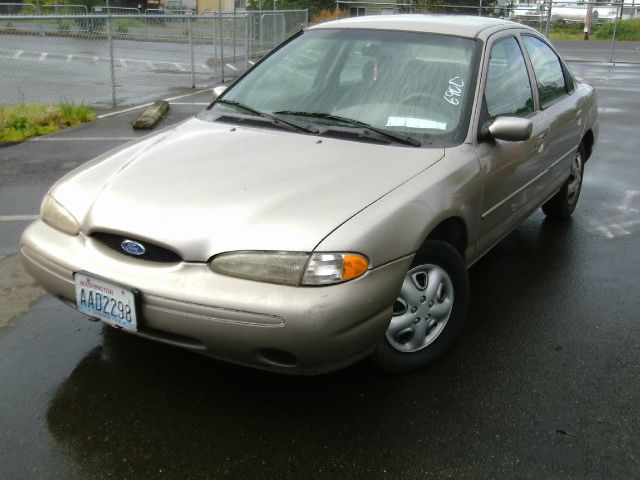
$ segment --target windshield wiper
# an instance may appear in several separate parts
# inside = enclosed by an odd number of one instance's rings
[[[364,122],[357,120],[339,116],[328,113],[316,112],[294,111],[285,111],[287,110],[274,112],[275,115],[286,115],[333,120],[354,126],[360,127],[399,143],[416,147],[422,146],[422,143],[418,140],[412,137],[394,133],[387,130],[378,128]]]
[[[307,133],[318,133],[316,130],[277,118],[275,116],[268,113],[257,110],[240,102],[235,101],[233,100],[219,99],[214,102],[226,105],[230,105],[259,117],[267,119],[274,125],[289,130],[293,129],[303,131]]]

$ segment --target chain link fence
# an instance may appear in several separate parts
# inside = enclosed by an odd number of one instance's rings
[[[236,78],[268,51],[307,24],[307,10],[289,11],[273,11],[233,13],[205,13],[201,15],[171,15],[165,14],[5,15],[0,17],[0,102],[6,104],[21,102],[81,102],[104,108],[137,104],[163,95],[180,93],[187,89],[207,87]]]
[[[322,10],[312,10],[311,24],[331,19],[369,15],[394,14],[442,14],[487,16],[511,20],[533,27],[553,41],[567,59],[578,61],[590,61],[640,63],[640,0],[625,0],[625,2],[604,2],[535,0],[529,1],[462,0],[455,2],[444,2],[440,0],[405,0],[394,2],[387,0],[376,1],[368,0],[339,0],[335,1],[321,0]],[[587,14],[592,19],[587,23]],[[590,41],[584,41],[586,35]]]
[[[150,9],[143,13],[137,9],[76,5],[51,5],[0,3],[0,103],[33,102],[81,102],[104,108],[133,105],[163,96],[182,93],[188,89],[208,87],[237,77],[270,50],[291,35],[307,25],[350,16],[409,13],[465,14],[505,18],[529,25],[546,35],[556,44],[567,59],[612,62],[640,62],[640,20],[640,5],[622,3],[541,1],[537,3],[508,3],[492,0],[462,0],[455,3],[440,3],[436,0],[369,1],[353,0],[279,0],[278,4],[269,0],[249,0],[244,11],[228,12],[202,10],[199,14],[178,8],[172,10]],[[279,6],[306,7],[287,10],[263,8]],[[590,8],[591,22],[585,22]],[[588,34],[589,41],[582,40]]]

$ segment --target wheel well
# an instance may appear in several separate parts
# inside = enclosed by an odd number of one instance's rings
[[[437,225],[426,238],[426,240],[439,240],[448,243],[458,250],[461,256],[464,258],[467,245],[467,235],[466,226],[463,220],[458,217],[451,217],[444,220]]]
[[[582,142],[581,142],[584,147],[586,156],[586,161],[591,156],[594,143],[594,136],[592,131],[588,130],[583,137]]]

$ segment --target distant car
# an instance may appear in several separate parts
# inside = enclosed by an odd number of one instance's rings
[[[197,117],[96,158],[58,181],[44,198],[41,216],[22,234],[21,249],[27,269],[41,285],[82,312],[128,332],[240,364],[282,372],[312,374],[338,369],[368,356],[383,369],[400,372],[422,367],[443,355],[461,330],[469,301],[468,268],[540,206],[548,217],[568,218],[579,198],[585,162],[591,155],[598,131],[595,89],[576,79],[550,44],[534,30],[512,22],[480,17],[402,15],[355,18],[326,23],[307,29],[285,42],[225,91],[218,87],[214,103]]]

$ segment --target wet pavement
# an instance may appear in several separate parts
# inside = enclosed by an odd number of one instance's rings
[[[570,40],[557,40],[552,42],[559,50],[565,59],[569,61],[592,61],[622,63],[640,63],[640,42],[634,41],[613,41],[607,40],[572,41]]]
[[[459,341],[445,358],[425,370],[404,375],[382,374],[364,362],[334,374],[305,378],[281,376],[229,365],[177,349],[136,338],[92,322],[49,296],[40,296],[27,312],[0,329],[0,478],[84,479],[329,478],[605,478],[628,479],[640,477],[640,248],[640,170],[637,163],[640,67],[580,63],[572,65],[578,75],[592,80],[599,90],[601,137],[586,169],[581,200],[571,222],[550,222],[537,212],[470,270],[472,290],[470,313]],[[133,136],[126,116],[60,133],[71,139],[101,135],[120,140],[34,141],[0,150],[0,216],[36,213],[41,196],[53,181],[76,164]],[[27,222],[14,220],[0,223],[0,268],[17,252],[17,238]],[[198,106],[176,105],[168,122],[180,120]]]

